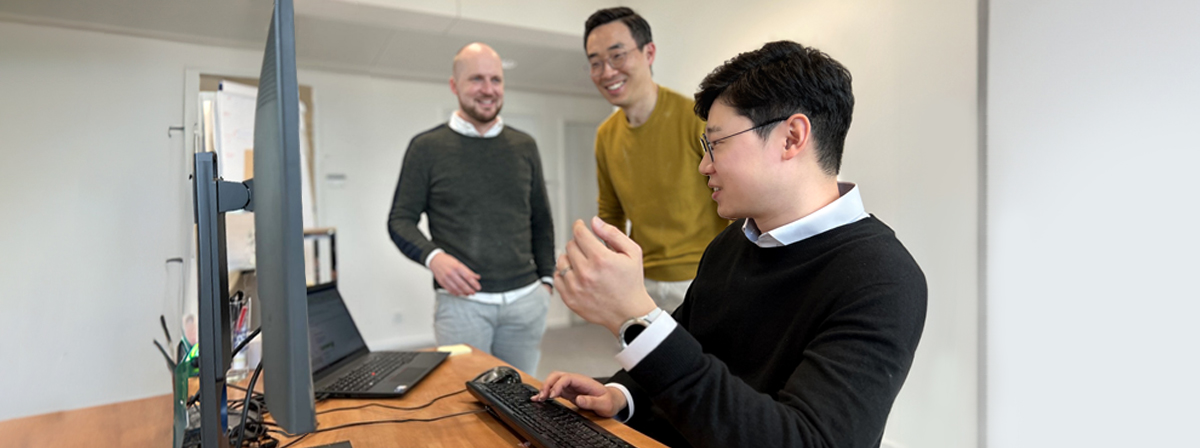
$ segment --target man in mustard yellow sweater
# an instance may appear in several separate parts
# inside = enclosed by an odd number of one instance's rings
[[[719,216],[705,177],[694,171],[704,153],[699,140],[705,125],[694,113],[692,100],[655,83],[650,69],[657,52],[648,23],[631,9],[620,7],[598,10],[585,23],[585,47],[590,66],[591,78],[604,98],[619,108],[598,129],[595,150],[599,191],[598,217],[621,230],[626,228],[626,220],[630,221],[630,237],[642,247],[645,287],[658,306],[670,313],[680,304],[696,272],[698,263],[709,242],[728,225],[729,221]]]

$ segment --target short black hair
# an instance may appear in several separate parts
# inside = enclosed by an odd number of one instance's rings
[[[854,103],[851,74],[843,65],[819,50],[789,41],[769,42],[757,50],[740,54],[715,69],[703,79],[695,96],[695,113],[706,121],[712,105],[719,100],[735,109],[738,114],[749,119],[757,126],[774,119],[800,113],[807,115],[812,125],[820,166],[827,173],[835,175],[839,172],[844,143],[851,121]],[[774,127],[766,126],[756,131],[761,138],[766,138]]]
[[[592,31],[596,28],[618,20],[625,24],[629,29],[639,51],[648,43],[653,41],[650,26],[647,21],[630,8],[626,7],[615,7],[598,10],[589,17],[585,23],[584,44],[586,51],[586,42]]]

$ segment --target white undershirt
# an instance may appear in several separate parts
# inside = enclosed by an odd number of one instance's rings
[[[484,133],[480,134],[475,126],[460,116],[458,111],[451,113],[448,125],[451,129],[460,134],[471,137],[482,138],[492,138],[497,136],[503,130],[504,126],[502,118],[497,116],[495,123]]]

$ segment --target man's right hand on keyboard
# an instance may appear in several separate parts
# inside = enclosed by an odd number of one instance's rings
[[[552,400],[558,397],[566,398],[581,409],[590,410],[603,417],[611,417],[615,415],[627,406],[626,397],[621,391],[615,388],[605,386],[592,378],[578,374],[555,371],[548,376],[538,394],[531,397],[531,401],[539,401]]]

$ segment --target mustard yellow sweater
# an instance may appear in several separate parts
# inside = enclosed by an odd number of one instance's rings
[[[646,278],[659,281],[680,281],[694,278],[699,260],[710,241],[728,225],[729,221],[718,216],[706,178],[698,172],[698,165],[704,153],[699,141],[705,125],[693,112],[694,101],[659,85],[656,105],[648,120],[638,127],[630,127],[623,110],[618,109],[598,129],[595,150],[599,191],[598,216],[608,223],[625,230],[625,220],[631,221],[630,237],[642,247]]]

